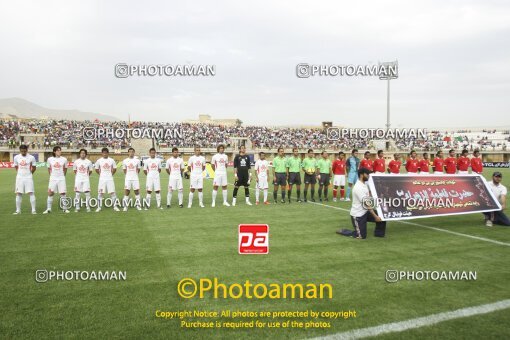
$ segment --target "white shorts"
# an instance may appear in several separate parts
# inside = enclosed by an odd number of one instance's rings
[[[431,173],[427,172],[420,172],[419,175],[428,175]]]
[[[221,187],[229,185],[228,184],[227,179],[227,175],[226,173],[224,174],[215,174],[214,180],[213,183],[214,186],[221,186]]]
[[[86,180],[75,180],[74,191],[79,193],[90,192],[90,180],[88,179],[84,179]]]
[[[51,192],[55,193],[57,192],[61,194],[65,194],[66,192],[66,183],[65,179],[53,179],[49,181],[48,191]]]
[[[434,174],[437,175],[444,175],[444,172],[440,171],[434,171]]]
[[[178,190],[180,191],[183,190],[183,183],[182,178],[170,178],[169,181],[169,190],[173,191]]]
[[[334,175],[333,181],[333,185],[336,186],[345,186],[346,178],[346,176],[344,175]]]
[[[161,190],[160,177],[147,177],[146,184],[146,190],[149,191],[159,191]]]
[[[199,174],[194,174],[190,175],[190,188],[195,189],[202,189],[203,187],[203,178],[202,174],[198,175]]]
[[[108,193],[110,194],[115,192],[115,187],[114,180],[112,179],[99,179],[98,188],[98,192],[99,194]]]
[[[268,178],[266,177],[259,177],[259,181],[257,182],[256,187],[259,189],[268,189],[269,185],[268,184]]]
[[[34,186],[33,179],[31,178],[16,178],[15,189],[15,193],[22,193],[20,194],[27,193],[33,193],[34,191]]]
[[[458,174],[469,174],[469,171],[460,171],[459,169]]]
[[[126,190],[135,190],[135,191],[140,189],[140,184],[138,179],[133,180],[127,179],[125,179],[125,183],[124,188]]]

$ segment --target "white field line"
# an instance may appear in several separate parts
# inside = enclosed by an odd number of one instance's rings
[[[440,313],[398,322],[384,324],[372,327],[357,329],[345,332],[338,333],[322,337],[314,338],[318,340],[351,339],[357,339],[376,336],[394,332],[400,332],[421,327],[434,325],[441,322],[467,317],[490,313],[496,311],[510,308],[510,298],[493,303],[459,309],[453,311]]]

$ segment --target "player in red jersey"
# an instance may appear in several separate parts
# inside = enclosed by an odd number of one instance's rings
[[[419,166],[419,162],[416,158],[417,153],[415,152],[417,151],[412,150],[409,155],[411,156],[407,159],[405,167],[408,173],[412,174],[416,174],[418,171]]]
[[[419,161],[419,165],[420,175],[429,175],[429,167],[430,163],[429,154],[427,153],[423,153],[423,158]]]
[[[433,161],[433,166],[434,174],[443,174],[444,172],[444,164],[443,153],[440,149],[439,151],[437,151],[436,155]]]
[[[378,150],[377,154],[377,158],[374,160],[373,165],[373,169],[375,173],[385,173],[385,169],[386,167],[383,150]]]
[[[468,150],[464,149],[463,151],[462,149],[461,156],[458,158],[457,163],[457,169],[459,170],[458,173],[461,174],[468,174],[469,172],[470,160],[468,157]]]
[[[340,201],[344,201],[345,197],[346,163],[345,159],[345,155],[343,152],[339,152],[338,157],[332,164],[332,170],[334,175],[333,182],[333,201],[335,202],[337,201],[338,187],[340,187]]]
[[[455,174],[457,169],[457,160],[455,156],[455,150],[451,149],[449,152],[449,157],[445,159],[444,163],[446,171],[446,174]]]
[[[480,153],[478,149],[477,149],[473,152],[473,156],[471,159],[471,165],[472,173],[482,174],[483,170],[483,165],[482,160],[480,156]]]
[[[391,174],[399,174],[401,165],[400,156],[399,154],[395,153],[394,155],[394,159],[389,162],[388,168],[388,172]]]
[[[359,168],[365,168],[371,171],[373,171],[373,162],[370,158],[370,152],[368,151],[367,150],[364,154],[364,159],[361,160]]]

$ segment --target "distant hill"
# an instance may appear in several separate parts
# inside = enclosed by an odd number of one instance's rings
[[[115,117],[103,114],[81,111],[74,109],[52,109],[46,108],[21,98],[6,98],[4,99],[0,99],[0,111],[3,117],[7,117],[12,116],[20,118],[38,118],[47,117],[53,119],[66,119],[89,120],[93,120],[98,119],[102,121],[119,121],[119,119]]]

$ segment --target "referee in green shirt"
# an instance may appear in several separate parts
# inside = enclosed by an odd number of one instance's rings
[[[331,172],[331,166],[332,164],[326,151],[322,151],[321,156],[323,157],[317,161],[319,171],[319,190],[318,188],[319,199],[322,203],[322,193],[324,193],[324,201],[328,201],[328,189],[330,184]]]
[[[305,157],[302,163],[302,168],[305,173],[304,178],[305,185],[304,192],[304,201],[307,202],[307,194],[308,188],[311,184],[311,202],[315,202],[314,196],[315,192],[315,184],[318,176],[317,161],[313,152],[313,149],[309,149],[307,153],[307,157]]]
[[[286,164],[287,162],[284,155],[284,150],[281,146],[278,149],[278,154],[273,160],[273,176],[274,190],[273,192],[274,202],[277,203],[277,195],[279,186],[281,186],[281,202],[285,204],[285,197],[287,181],[287,171]]]
[[[288,190],[288,202],[291,203],[291,196],[292,188],[295,183],[297,192],[297,202],[302,202],[300,198],[300,193],[301,177],[300,173],[302,165],[302,161],[299,154],[297,147],[293,147],[293,156],[287,158],[287,174],[289,187]]]

